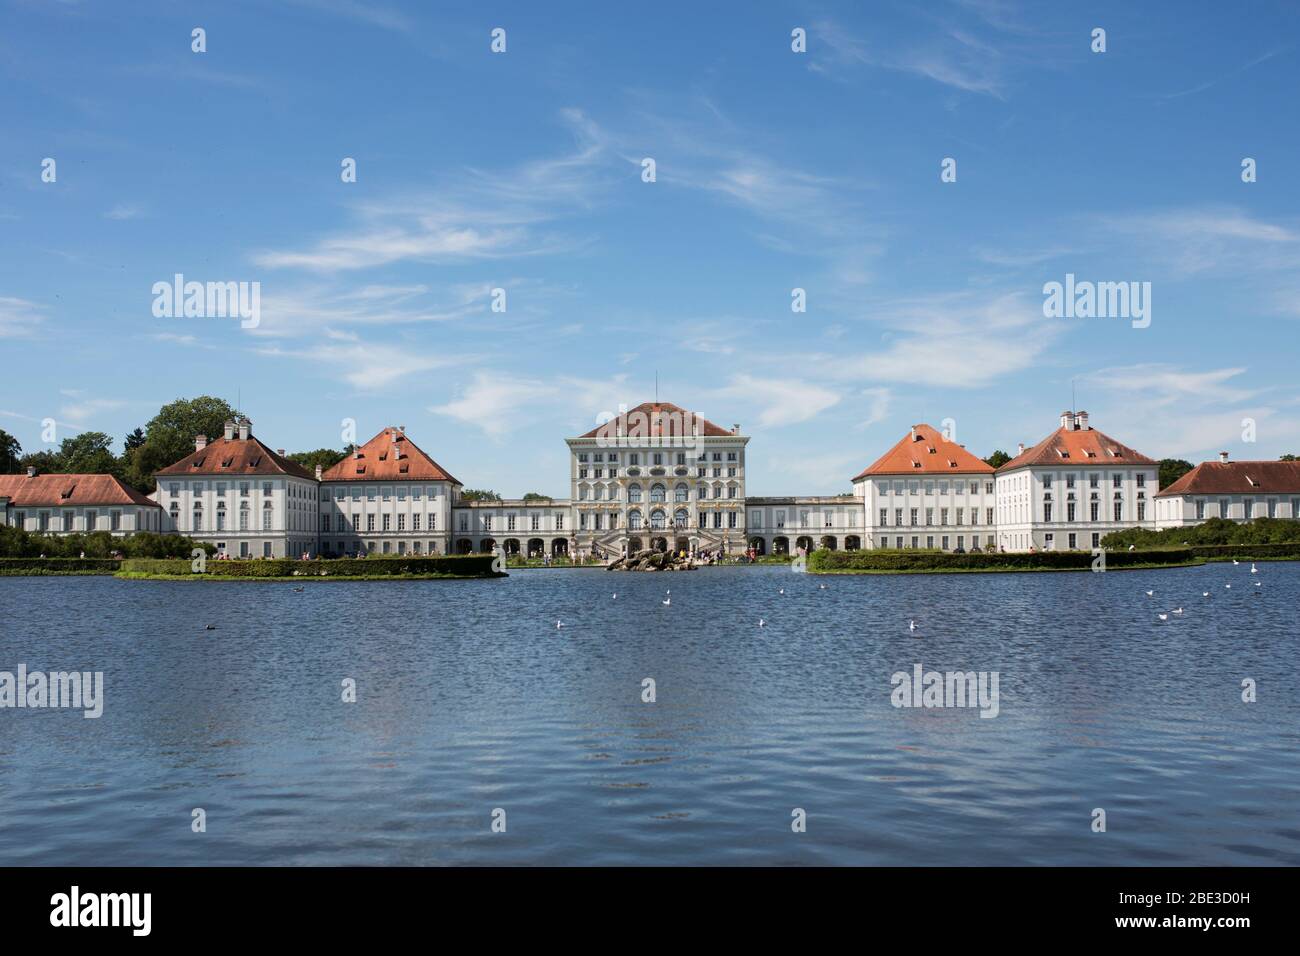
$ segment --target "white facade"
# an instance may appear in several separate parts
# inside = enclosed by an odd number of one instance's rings
[[[0,495],[0,517],[4,524],[36,534],[67,534],[108,532],[115,536],[124,536],[144,531],[162,533],[167,530],[160,510],[149,506],[104,504],[67,506],[58,505],[36,506],[14,506],[7,497]]]
[[[912,548],[968,551],[976,547],[985,550],[995,546],[997,531],[995,476],[991,474],[955,473],[914,477],[891,475],[873,476],[856,484],[863,501],[867,523],[869,548]]]
[[[668,404],[645,403],[584,436],[566,440],[570,450],[572,541],[580,553],[618,554],[649,548],[691,552],[710,551],[743,552],[746,546],[745,451],[749,438],[740,434],[739,425],[723,429],[690,412]]]
[[[166,512],[165,529],[214,545],[218,553],[234,558],[315,556],[318,544],[314,519],[318,501],[318,487],[315,481],[289,476],[224,477],[206,475],[199,478],[161,477],[154,497]]]
[[[863,546],[864,516],[860,499],[852,495],[843,496],[757,497],[747,499],[747,522],[748,544],[758,555],[779,554],[795,554],[801,549],[806,553],[822,548],[833,550],[857,550]]]
[[[568,499],[504,499],[491,501],[459,501],[453,509],[454,545],[458,553],[489,552],[501,546],[507,554],[540,557],[544,554],[557,556],[575,553],[574,512]]]
[[[338,556],[354,556],[358,554],[449,554],[450,550],[452,508],[457,488],[451,481],[401,481],[380,479],[322,482],[319,515],[319,539],[322,552]]]
[[[1087,412],[1066,412],[1061,415],[1061,428],[1043,442],[999,468],[996,475],[997,539],[999,548],[1007,551],[1048,550],[1092,550],[1109,533],[1136,527],[1156,528],[1156,516],[1153,500],[1158,488],[1158,464],[1089,427]]]
[[[1156,496],[1156,522],[1159,529],[1192,526],[1215,517],[1241,523],[1259,518],[1300,519],[1300,463],[1276,461],[1252,461],[1230,462],[1227,452],[1221,452],[1218,461],[1204,462]]]
[[[219,556],[234,558],[285,558],[314,557],[318,554],[317,515],[319,499],[319,483],[278,452],[274,453],[252,436],[250,420],[226,421],[222,438],[209,443],[205,435],[196,436],[194,453],[156,474],[157,487],[150,497],[164,509],[163,529],[214,545]]]
[[[0,523],[35,534],[65,535],[104,532],[120,537],[140,532],[160,533],[166,530],[162,513],[149,499],[113,476],[81,474],[37,474],[35,468],[29,468],[26,475],[0,475]]]

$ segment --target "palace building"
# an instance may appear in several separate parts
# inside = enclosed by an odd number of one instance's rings
[[[883,456],[853,479],[856,494],[864,508],[869,548],[923,548],[949,551],[994,548],[996,535],[994,468],[926,423],[917,425]]]
[[[1089,550],[1099,547],[1101,539],[1111,532],[1137,527],[1155,529],[1155,510],[1151,500],[1158,490],[1158,462],[1091,427],[1087,411],[1062,411],[1058,428],[1029,450],[1021,444],[1017,456],[996,470],[997,544],[1006,551],[1045,550]]]
[[[336,556],[354,556],[359,553],[390,554],[450,554],[453,505],[458,501],[461,484],[408,438],[403,427],[386,428],[325,472],[316,471],[320,483],[319,534],[321,552]]]
[[[156,503],[113,476],[101,474],[38,474],[30,467],[25,475],[0,475],[0,513],[4,524],[34,533],[72,534],[105,531],[115,536],[124,536],[141,531],[162,532],[166,530],[162,512]]]
[[[1227,451],[1221,452],[1218,460],[1203,462],[1155,495],[1157,527],[1161,529],[1194,525],[1210,518],[1221,518],[1241,523],[1262,517],[1300,519],[1300,461],[1230,461]]]
[[[247,417],[225,423],[221,438],[195,437],[195,452],[156,473],[157,489],[148,499],[107,475],[0,476],[4,522],[47,533],[73,533],[94,527],[120,534],[153,529],[192,536],[230,557],[280,557],[491,552],[502,548],[507,554],[608,556],[648,549],[721,553],[791,554],[819,549],[1090,550],[1112,531],[1186,525],[1220,514],[1235,519],[1300,516],[1300,463],[1207,461],[1157,495],[1158,463],[1090,426],[1088,412],[1062,412],[1058,429],[996,470],[928,423],[917,424],[881,457],[852,479],[853,493],[830,496],[749,496],[746,487],[748,436],[671,403],[647,401],[566,442],[569,471],[567,498],[468,500],[459,481],[411,440],[403,426],[388,426],[328,470],[312,473],[255,437]]]
[[[251,420],[226,421],[223,436],[210,442],[204,434],[195,437],[195,452],[156,473],[157,488],[150,497],[165,510],[164,529],[215,545],[218,553],[234,557],[314,557],[318,552],[317,520],[319,483],[314,475],[284,455],[284,449],[273,451],[251,434]]]

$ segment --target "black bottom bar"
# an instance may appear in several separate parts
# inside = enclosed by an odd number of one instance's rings
[[[1041,939],[1045,931],[1065,939],[1085,937],[1187,938],[1193,935],[1229,944],[1256,929],[1282,930],[1295,871],[1288,869],[883,868],[877,869],[321,869],[225,868],[203,869],[36,868],[0,870],[0,907],[7,941],[30,936],[109,938],[216,943],[228,940],[369,941],[405,930],[473,931],[485,941],[516,937],[536,943],[555,936],[573,938],[606,929],[638,939],[693,927],[725,932],[730,940],[764,939],[776,920],[794,931],[846,930],[861,940],[902,934],[955,946],[959,941]],[[74,926],[73,922],[117,922],[117,926]]]

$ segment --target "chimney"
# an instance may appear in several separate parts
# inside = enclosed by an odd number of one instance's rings
[[[1229,463],[1229,451],[1221,451],[1219,454],[1219,459],[1220,463]]]
[[[234,421],[228,419],[224,424],[224,440],[230,441],[234,438],[235,425]]]
[[[736,422],[733,426],[732,432],[735,436],[740,434],[740,424]]]
[[[1018,444],[1018,451],[1017,456],[1022,455],[1025,450],[1025,446],[1023,442]]]
[[[238,428],[238,432],[239,440],[246,441],[250,438],[251,422],[248,418],[242,418],[239,423]]]
[[[1067,410],[1062,412],[1060,415],[1060,428],[1073,429],[1074,417],[1072,411]]]
[[[321,481],[323,469],[321,465],[317,464],[315,467],[315,477],[317,481]]]
[[[1089,430],[1089,414],[1085,411],[1078,411],[1076,414],[1076,427],[1080,430]]]
[[[285,449],[281,448],[277,449],[277,453],[280,457],[284,457],[285,455]]]
[[[37,469],[33,466],[28,466],[26,470],[26,474],[28,478],[34,478],[37,473]]]
[[[206,435],[202,434],[198,434],[195,438],[195,451],[201,451],[206,447],[207,441]]]
[[[910,430],[910,441],[914,442],[917,440],[916,427],[912,426]]]

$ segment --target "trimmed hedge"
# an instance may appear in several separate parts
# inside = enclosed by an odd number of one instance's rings
[[[1063,551],[961,554],[940,551],[901,549],[873,549],[849,552],[821,550],[815,551],[809,556],[808,569],[814,572],[861,571],[991,571],[1014,570],[1091,570],[1094,555],[1086,551]],[[1199,560],[1192,548],[1108,552],[1105,556],[1107,569],[1156,565],[1175,565],[1195,563]]]
[[[1212,560],[1227,560],[1235,558],[1282,559],[1295,558],[1300,560],[1300,542],[1280,543],[1205,545],[1193,546],[1188,549],[1197,555]]]
[[[492,571],[493,554],[426,557],[400,556],[311,560],[277,559],[231,560],[207,560],[206,576],[227,578],[350,577],[434,576],[485,577],[498,576]],[[198,577],[204,576],[193,572],[189,559],[127,559],[121,562],[121,571],[126,574]]]
[[[85,574],[111,574],[119,570],[120,560],[107,558],[67,558],[8,557],[0,559],[0,576],[13,575],[62,575]]]

